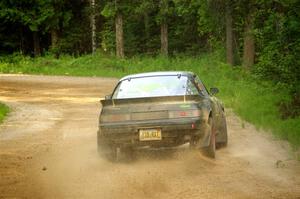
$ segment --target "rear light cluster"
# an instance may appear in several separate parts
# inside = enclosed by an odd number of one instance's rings
[[[166,119],[171,118],[169,119],[179,118],[198,117],[202,116],[201,115],[201,111],[197,110],[182,110],[178,111],[169,111],[165,113],[167,114],[162,114],[162,112],[154,112],[138,113],[139,117],[137,117],[137,113],[127,114],[115,114],[105,115],[101,116],[101,122],[118,122],[127,121],[134,120],[132,121],[139,120],[149,120],[162,119]],[[144,116],[144,117],[141,116],[145,115]]]
[[[180,111],[169,111],[169,118],[177,118],[192,117],[197,117],[201,116],[201,112],[198,110],[186,110],[182,111],[182,110]]]
[[[121,114],[115,115],[117,114],[113,114],[109,115],[103,115],[101,118],[101,122],[114,122],[125,121],[129,121],[130,119],[130,114]]]

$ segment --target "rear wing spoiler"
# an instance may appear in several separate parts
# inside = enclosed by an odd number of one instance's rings
[[[101,98],[100,101],[103,107],[104,106],[109,106],[114,105],[112,106],[119,105],[133,104],[152,103],[162,103],[166,102],[168,103],[181,101],[185,103],[185,102],[189,102],[193,101],[193,102],[197,101],[201,102],[203,98],[201,96],[197,95],[182,95],[180,96],[174,96],[152,97],[138,98],[134,98],[114,99],[109,99]]]

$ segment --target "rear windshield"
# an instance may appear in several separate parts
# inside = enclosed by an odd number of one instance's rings
[[[134,98],[154,97],[163,96],[169,96],[190,95],[194,95],[198,94],[198,90],[190,80],[185,76],[154,76],[152,77],[148,77],[134,78],[127,80],[122,81],[118,86],[115,91],[113,95],[113,99]]]

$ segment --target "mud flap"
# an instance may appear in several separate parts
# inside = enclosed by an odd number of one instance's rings
[[[208,147],[210,143],[211,129],[210,125],[208,123],[204,123],[202,127],[202,130],[200,131],[204,132],[204,135],[202,139],[201,139],[197,142],[197,146],[194,148],[200,149],[206,147]]]

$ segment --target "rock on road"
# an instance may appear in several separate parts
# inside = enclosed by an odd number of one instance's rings
[[[227,116],[229,139],[228,147],[217,150],[217,156],[215,160],[203,157],[196,151],[189,151],[187,147],[183,146],[173,150],[144,150],[138,151],[136,160],[131,162],[112,163],[98,157],[96,143],[96,135],[98,118],[100,107],[99,99],[109,93],[118,81],[112,78],[49,77],[45,76],[13,75],[0,75],[0,100],[10,106],[12,110],[9,116],[0,127],[0,198],[100,198],[104,199],[123,198],[259,198],[300,198],[300,162],[293,159],[291,150],[286,142],[275,139],[268,133],[259,131],[251,125],[241,120],[229,110]]]

